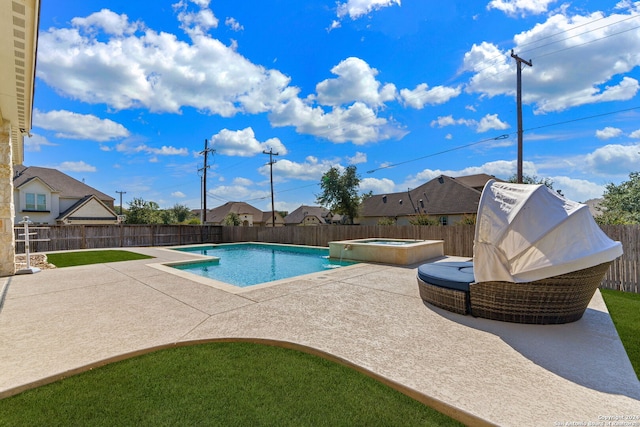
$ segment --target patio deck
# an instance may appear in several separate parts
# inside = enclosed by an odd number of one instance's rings
[[[152,263],[191,259],[189,254],[157,248],[128,249],[157,257],[156,259],[45,270],[37,274],[0,278],[0,292],[7,290],[0,317],[0,398],[66,375],[147,349],[187,342],[234,338],[280,342],[332,355],[469,424],[524,425],[558,425],[602,422],[607,416],[640,415],[640,386],[601,297],[597,291],[581,321],[563,325],[520,325],[462,316],[422,304],[416,281],[416,266],[393,266],[371,263],[283,281],[276,285],[232,293],[148,266]]]

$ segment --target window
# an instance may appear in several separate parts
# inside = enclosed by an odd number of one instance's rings
[[[25,198],[25,211],[47,211],[46,200],[46,194],[26,193]]]
[[[448,217],[446,216],[441,216],[439,219],[439,221],[440,225],[445,226],[448,224]]]

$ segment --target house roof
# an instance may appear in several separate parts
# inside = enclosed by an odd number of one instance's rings
[[[40,0],[23,0],[19,1],[0,1],[0,116],[11,123],[11,135],[13,159],[13,163],[17,165],[23,162],[24,151],[23,136],[31,130],[34,87],[40,7]]]
[[[498,182],[503,182],[503,180],[494,177],[494,176],[486,174],[474,174],[476,175],[463,176],[454,178],[459,182],[467,186],[475,189],[481,192],[486,184],[489,180],[493,179]]]
[[[244,202],[229,202],[208,211],[206,215],[206,222],[222,223],[225,217],[230,213],[235,213],[239,215],[243,215],[248,214],[253,216],[255,222],[260,222],[263,218],[263,211],[260,210]]]
[[[13,183],[16,189],[36,178],[43,182],[53,190],[59,193],[61,198],[82,198],[88,195],[95,195],[99,200],[114,202],[114,198],[98,190],[55,169],[31,166],[26,168],[24,165],[18,165],[14,168],[15,172]]]
[[[263,212],[263,216],[261,220],[261,222],[266,223],[271,223],[273,219],[273,211],[265,211],[267,212]],[[283,222],[283,219],[281,215],[276,210],[275,215],[275,223],[279,223]]]
[[[87,195],[74,204],[69,208],[60,214],[56,220],[60,221],[64,220],[68,218],[72,218],[78,220],[116,220],[117,216],[115,212],[107,206],[99,199],[94,195]],[[90,203],[97,203],[104,209],[107,216],[103,217],[80,217],[74,218],[71,216],[81,208]]]
[[[468,182],[474,184],[481,182],[484,177],[462,177],[467,179],[454,178],[442,175],[414,189],[405,192],[391,193],[384,195],[373,195],[362,202],[360,216],[365,217],[387,217],[406,216],[418,214],[437,215],[447,215],[476,213],[481,193],[482,192],[464,183]],[[492,178],[486,175],[487,180]]]
[[[314,206],[309,206],[303,205],[298,208],[289,214],[284,218],[285,224],[299,224],[303,222],[305,217],[310,216],[314,216],[318,217],[322,221],[326,222],[327,218],[330,218],[330,211],[324,207]]]

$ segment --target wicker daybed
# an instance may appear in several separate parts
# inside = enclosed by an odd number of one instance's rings
[[[473,262],[436,262],[421,265],[418,269],[417,278],[421,298],[427,303],[456,313],[509,322],[539,324],[555,324],[572,322],[581,318],[613,261],[623,253],[621,244],[608,238],[595,222],[586,205],[570,201],[542,185],[500,183],[490,180],[483,189],[477,216]]]
[[[527,283],[498,282],[470,282],[466,284],[467,291],[459,282],[453,288],[443,280],[434,280],[433,276],[428,276],[430,270],[427,264],[421,266],[422,272],[417,278],[421,298],[425,302],[458,314],[470,314],[477,317],[509,322],[535,324],[557,324],[573,322],[580,319],[610,266],[609,262],[592,267],[558,276]],[[469,264],[464,267],[468,270],[472,268],[472,263],[442,263],[432,263],[433,267],[439,264]],[[439,268],[440,272],[444,272],[443,268]],[[433,268],[430,274],[434,274]]]

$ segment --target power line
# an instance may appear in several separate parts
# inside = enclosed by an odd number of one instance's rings
[[[496,137],[489,138],[463,145],[454,147],[427,155],[393,164],[387,165],[367,171],[366,173],[372,173],[384,169],[390,168],[428,158],[454,151],[460,150],[469,147],[494,140],[501,140],[506,139],[517,133],[517,131],[506,134],[503,134]],[[528,132],[545,128],[567,124],[615,114],[627,112],[640,109],[640,106],[617,110],[609,112],[592,115],[579,118],[546,124],[525,129],[522,131]]]
[[[498,136],[485,139],[464,145],[455,147],[445,150],[434,153],[409,160],[393,164],[387,165],[374,169],[368,171],[365,173],[372,173],[380,170],[394,167],[408,163],[443,154],[454,151],[480,144],[486,142],[494,140],[500,140],[508,138],[509,134],[505,134]]]

